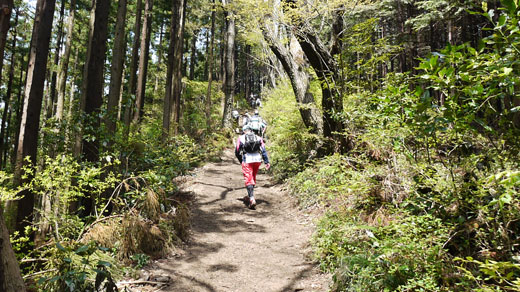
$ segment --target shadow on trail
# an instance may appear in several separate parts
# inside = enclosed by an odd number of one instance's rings
[[[297,286],[300,280],[304,279],[307,275],[311,274],[313,269],[314,265],[310,264],[305,264],[306,268],[302,270],[296,275],[291,280],[287,285],[280,290],[280,292],[285,292],[302,291],[305,289],[301,289],[303,288]]]

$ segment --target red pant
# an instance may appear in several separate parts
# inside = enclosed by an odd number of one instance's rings
[[[247,163],[243,162],[242,165],[242,171],[244,176],[245,184],[246,186],[251,185],[255,185],[256,183],[256,176],[258,172],[261,162],[257,162]]]

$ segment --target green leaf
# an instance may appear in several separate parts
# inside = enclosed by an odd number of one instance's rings
[[[111,267],[111,263],[108,263],[110,262],[99,260],[101,261],[98,261],[97,265],[100,266]]]
[[[83,253],[88,250],[88,245],[84,245],[80,247],[75,251],[76,254],[80,254]]]
[[[57,248],[62,251],[66,251],[66,249],[58,242],[57,241],[56,246]]]
[[[513,71],[513,69],[508,67],[504,67],[506,68],[503,68],[504,74],[505,75],[507,76],[508,75]]]

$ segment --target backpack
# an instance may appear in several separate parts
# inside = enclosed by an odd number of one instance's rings
[[[249,124],[252,130],[255,131],[255,132],[260,130],[261,125],[260,118],[258,116],[254,116],[249,120]]]
[[[244,149],[246,153],[258,153],[260,150],[261,146],[261,142],[260,138],[253,133],[249,133],[244,135],[244,142],[243,149]]]

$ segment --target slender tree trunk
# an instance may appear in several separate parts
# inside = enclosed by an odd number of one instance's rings
[[[124,122],[125,126],[124,131],[124,140],[127,141],[129,134],[130,126],[134,109],[135,99],[137,80],[137,70],[139,59],[139,50],[141,38],[141,24],[142,4],[142,0],[137,0],[136,5],[136,12],[134,28],[134,36],[132,48],[132,57],[130,65],[130,73],[128,87],[129,93],[123,103],[125,107],[124,116]]]
[[[123,65],[125,53],[125,28],[127,4],[127,0],[119,0],[115,31],[115,37],[113,51],[112,62],[110,70],[110,74],[111,78],[110,81],[107,108],[107,115],[105,118],[105,122],[110,143],[109,148],[111,148],[115,135],[116,131],[117,111],[118,113],[117,107],[119,100],[122,81]]]
[[[1,0],[0,3],[2,10],[0,13],[0,56],[5,56],[4,55],[4,51],[7,40],[7,34],[10,27],[10,20],[11,14],[13,7],[13,0]],[[0,60],[0,80],[2,75],[3,61],[3,57]]]
[[[96,0],[94,8],[95,17],[90,45],[90,55],[86,64],[87,79],[84,85],[86,98],[84,112],[89,117],[90,123],[84,128],[91,129],[95,131],[85,131],[85,135],[93,135],[97,139],[87,139],[83,140],[83,153],[87,161],[93,162],[97,162],[99,157],[99,135],[98,131],[100,122],[99,115],[103,99],[103,90],[104,84],[103,75],[104,63],[106,55],[106,48],[108,28],[108,18],[110,7],[110,0]]]
[[[173,70],[173,62],[175,51],[175,26],[179,19],[178,15],[179,3],[183,0],[177,0],[172,2],[172,14],[170,23],[169,38],[169,43],[167,61],[167,70],[166,77],[165,94],[163,104],[162,139],[163,144],[166,141],[170,134],[171,116],[172,92]]]
[[[244,95],[249,104],[251,104],[253,98],[251,93],[250,82],[251,76],[250,76],[251,56],[250,58],[251,50],[251,46],[247,44],[245,47],[244,58],[244,88]]]
[[[18,148],[19,135],[20,131],[22,117],[23,107],[24,100],[22,95],[24,90],[24,86],[27,82],[27,74],[28,62],[25,64],[23,58],[21,58],[21,67],[19,80],[18,84],[18,88],[16,106],[16,121],[14,127],[14,134],[12,138],[14,142],[14,146],[10,149],[12,152],[10,159],[13,166],[16,164],[16,152]],[[24,74],[25,72],[25,78]]]
[[[231,115],[233,104],[234,95],[235,79],[235,56],[234,52],[235,40],[235,27],[234,16],[232,11],[227,11],[227,16],[228,20],[226,30],[226,42],[225,65],[225,77],[224,92],[225,96],[222,123],[222,127],[226,128],[230,128],[232,124]]]
[[[2,209],[0,207],[0,291],[5,292],[25,292],[26,288],[20,272],[19,266],[18,262],[14,253],[10,242],[10,238],[8,230],[4,222],[3,213]]]
[[[144,104],[146,84],[148,64],[149,54],[149,48],[151,33],[152,16],[152,12],[153,0],[145,0],[145,12],[142,30],[141,33],[141,41],[139,63],[139,72],[137,85],[136,98],[135,104],[136,110],[133,117],[133,121],[137,123],[143,117],[144,109]]]
[[[160,29],[159,34],[159,39],[157,51],[157,68],[158,68],[155,75],[155,79],[154,92],[158,92],[159,88],[159,82],[161,78],[160,77],[162,72],[161,72],[160,68],[162,68],[163,50],[163,37],[164,25],[164,21],[161,21]]]
[[[63,32],[63,25],[64,21],[63,21],[65,6],[65,0],[61,0],[60,13],[58,23],[57,41],[54,55],[53,64],[57,68],[59,63],[60,57],[60,53],[62,44]],[[50,87],[50,110],[48,113],[48,118],[53,114],[54,106],[57,102],[56,96],[57,90],[56,91],[57,77],[57,69],[52,69]]]
[[[183,45],[184,23],[185,23],[186,7],[187,0],[181,0],[180,2],[181,6],[179,8],[179,19],[176,25],[175,30],[175,42],[173,63],[172,100],[173,109],[172,110],[174,123],[173,128],[174,134],[178,134],[181,114],[181,103],[182,83]]]
[[[209,47],[208,62],[207,60],[208,68],[208,85],[206,97],[206,124],[207,132],[211,134],[211,109],[212,103],[211,99],[213,74],[214,55],[214,45],[215,23],[215,0],[212,1],[211,25],[211,29],[210,34],[211,32]]]
[[[66,83],[72,43],[73,33],[74,29],[75,13],[76,0],[71,0],[69,10],[69,14],[67,26],[67,37],[65,45],[64,53],[60,61],[60,68],[58,76],[58,96],[56,110],[56,118],[59,122],[63,119],[64,107],[64,103],[66,91]]]
[[[36,163],[37,150],[39,127],[43,93],[49,48],[55,4],[55,0],[38,0],[36,4],[36,13],[34,21],[29,58],[29,62],[27,74],[27,80],[25,88],[25,98],[20,129],[14,176],[14,185],[20,185],[31,180],[34,174],[24,172],[24,167]],[[9,216],[16,214],[16,230],[23,234],[25,227],[30,225],[33,217],[34,201],[34,195],[31,191],[26,189],[20,193],[21,199],[16,202],[10,201],[6,206],[6,211]],[[12,218],[6,218],[8,223]]]
[[[86,56],[85,57],[85,62],[82,69],[83,73],[82,79],[81,92],[77,111],[81,113],[85,112],[86,107],[88,79],[89,77],[88,71],[89,67],[90,59],[92,55],[92,48],[94,28],[96,17],[96,0],[91,0],[91,5],[89,23],[89,36],[87,44]],[[76,121],[80,126],[75,134],[75,138],[73,156],[79,159],[83,150],[82,147],[84,147],[82,142],[83,138],[84,125],[83,124],[82,117],[80,116],[78,121]]]
[[[15,16],[14,29],[12,32],[13,40],[12,38],[12,43],[10,60],[9,75],[8,79],[6,95],[4,99],[4,107],[0,129],[0,169],[3,169],[4,163],[4,158],[3,154],[7,144],[6,126],[8,119],[8,114],[10,108],[12,112],[12,109],[10,106],[10,102],[12,93],[12,89],[14,77],[15,61],[15,52],[16,46],[17,32],[16,28],[18,23],[19,10],[16,10]],[[1,29],[0,33],[4,33]],[[0,23],[3,21],[0,19]]]
[[[89,44],[90,50],[90,55],[86,64],[87,78],[84,86],[86,95],[84,112],[88,119],[84,122],[85,136],[95,137],[92,139],[83,139],[83,147],[82,152],[85,160],[91,162],[99,162],[99,145],[100,135],[99,131],[101,106],[103,102],[103,91],[104,85],[103,72],[106,53],[106,48],[108,28],[108,19],[110,7],[110,0],[97,0],[94,7],[95,18],[92,33],[91,43]],[[94,207],[94,200],[92,193],[89,201],[89,198],[84,203],[84,214],[91,214]]]
[[[190,80],[194,80],[195,75],[196,59],[197,58],[196,55],[197,50],[196,49],[196,44],[199,31],[197,30],[195,30],[193,34],[191,45],[190,65],[190,71],[189,78]]]

